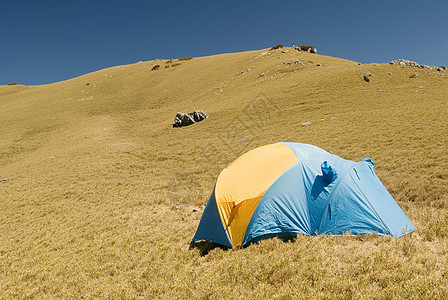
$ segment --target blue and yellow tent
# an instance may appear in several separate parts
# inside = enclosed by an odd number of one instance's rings
[[[301,234],[312,235],[323,234],[340,235],[346,232],[363,235],[368,234],[391,235],[397,238],[416,229],[383,185],[374,172],[375,164],[367,157],[358,163],[343,159],[312,145],[297,143],[276,143],[251,150],[240,157],[221,172],[206,206],[193,241],[205,240],[230,247],[240,247],[264,238],[281,235],[292,235]]]

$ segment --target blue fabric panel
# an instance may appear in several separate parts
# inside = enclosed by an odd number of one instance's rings
[[[310,218],[310,234],[314,234],[319,231],[319,228],[325,208],[328,203],[330,196],[341,180],[354,164],[355,162],[343,159],[338,156],[331,154],[324,150],[312,145],[297,143],[283,143],[292,149],[297,156],[299,161],[302,165],[302,171],[303,189],[306,194],[309,214]],[[327,167],[331,167],[336,174],[336,178],[329,183],[325,181],[322,172],[322,162],[327,161]]]
[[[364,199],[361,192],[352,180],[352,176],[356,176],[352,168],[352,173],[347,174],[339,183],[332,194],[330,199],[324,208],[323,214],[318,231],[321,234],[341,235],[345,232],[350,232],[353,234],[364,234],[377,232],[380,235],[387,235],[388,231],[369,204]]]
[[[335,155],[328,154],[326,155],[318,155],[310,158],[302,164],[303,182],[308,201],[308,208],[310,216],[310,221],[311,233],[314,234],[318,231],[324,210],[333,192],[337,187],[342,178],[344,178],[347,169],[349,169],[353,164],[353,162],[345,160]],[[321,169],[321,165],[323,161],[327,161],[327,165],[332,167],[337,175],[336,179],[330,183],[325,181]]]
[[[221,220],[217,206],[215,198],[215,190],[213,189],[205,208],[195,235],[193,238],[193,241],[206,240],[232,248],[233,247]]]
[[[299,163],[293,166],[276,180],[265,193],[258,204],[255,210],[247,229],[243,243],[243,245],[255,240],[259,237],[264,236],[268,237],[274,234],[283,232],[311,234],[309,220],[309,216],[306,196],[303,185],[301,164]]]
[[[294,151],[302,168],[301,173],[302,187],[306,196],[309,215],[309,231],[307,234],[315,234],[322,216],[323,209],[327,201],[331,188],[334,184],[334,182],[330,184],[324,182],[321,170],[322,161],[327,161],[328,165],[334,164],[334,161],[341,158],[334,156],[322,149],[312,145],[297,143],[283,143]]]
[[[318,229],[318,226],[322,217],[322,215],[325,206],[328,201],[328,198],[336,182],[327,183],[324,179],[323,175],[320,174],[320,165],[318,161],[314,164],[310,164],[302,165],[303,179],[303,184],[305,188],[305,192],[307,196],[307,203],[308,209],[310,216],[310,234],[314,235]]]
[[[369,202],[373,209],[377,213],[387,229],[393,236],[398,237],[402,236],[406,232],[408,233],[416,230],[414,226],[404,213],[376,175],[373,170],[372,165],[365,161],[360,162],[355,164],[355,171],[354,182],[360,189],[363,195]]]
[[[281,143],[285,145],[292,149],[295,153],[299,161],[307,161],[310,157],[318,155],[331,155],[331,154],[324,150],[316,146],[307,144],[297,143],[283,142]]]

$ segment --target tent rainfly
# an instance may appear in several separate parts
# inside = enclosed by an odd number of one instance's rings
[[[347,232],[354,235],[376,234],[381,236],[388,235],[399,237],[416,229],[378,178],[374,171],[375,165],[370,158],[366,157],[359,163],[343,159],[312,145],[297,143],[275,143],[251,150],[240,157],[221,172],[206,206],[193,241],[205,240],[229,247],[241,247],[262,239],[276,236],[293,237],[298,234],[313,235],[341,235]]]

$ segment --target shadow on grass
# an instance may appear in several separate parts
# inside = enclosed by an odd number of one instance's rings
[[[190,244],[190,250],[195,249],[199,250],[201,256],[206,256],[212,249],[219,248],[223,250],[228,250],[232,248],[209,241],[200,241],[196,242],[192,241]],[[278,233],[274,234],[269,234],[263,235],[253,240],[246,245],[242,247],[237,248],[245,248],[253,244],[256,244],[263,240],[267,239],[276,238],[284,242],[293,242],[297,236],[296,234],[292,233]]]
[[[292,242],[296,239],[297,235],[297,233],[293,233],[286,232],[282,233],[275,233],[262,235],[253,239],[246,245],[242,248],[245,248],[253,244],[257,244],[262,241],[264,240],[276,238],[285,243]]]
[[[205,256],[212,250],[216,248],[219,248],[223,250],[227,250],[230,249],[229,247],[218,244],[213,242],[207,241],[200,241],[196,242],[192,241],[190,244],[190,250],[194,249],[198,249],[200,253],[201,256]]]

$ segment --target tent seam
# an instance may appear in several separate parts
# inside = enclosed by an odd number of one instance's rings
[[[386,225],[381,218],[375,209],[372,205],[369,200],[365,195],[361,189],[351,175],[350,176],[351,178],[353,182],[354,182],[358,189],[361,193],[373,211],[377,217],[378,218],[389,233],[389,234],[394,236],[391,231]]]

